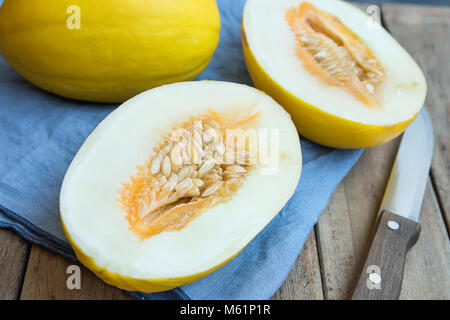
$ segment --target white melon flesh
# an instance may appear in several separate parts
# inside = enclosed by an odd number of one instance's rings
[[[311,0],[307,1],[299,0],[248,0],[245,9],[243,19],[243,29],[249,49],[260,66],[274,82],[299,99],[325,112],[344,119],[364,124],[383,126],[389,126],[412,119],[418,112],[422,106],[426,95],[426,83],[422,71],[410,56],[385,29],[376,26],[367,14],[350,4],[335,0]],[[375,93],[379,102],[378,106],[369,106],[357,99],[342,86],[329,85],[320,78],[308,71],[303,62],[298,56],[298,39],[286,17],[287,11],[293,8],[298,8],[302,2],[308,2],[318,9],[335,16],[348,28],[352,30],[372,52],[384,70],[384,79],[375,88]],[[299,128],[301,133],[301,118]]]
[[[268,96],[256,89],[242,85],[224,82],[203,81],[181,83],[163,86],[143,93],[124,103],[99,124],[80,149],[70,166],[64,179],[60,196],[61,217],[68,236],[75,247],[95,263],[96,268],[134,279],[168,279],[188,277],[210,271],[233,257],[265,227],[283,207],[293,193],[298,183],[301,169],[301,154],[298,134],[287,112]],[[265,165],[257,163],[236,193],[230,199],[209,208],[179,230],[167,231],[142,239],[131,230],[124,213],[118,203],[118,191],[136,172],[136,168],[145,164],[164,135],[181,123],[211,110],[220,114],[236,108],[250,108],[259,114],[254,128],[267,130],[276,129],[279,133],[279,169],[271,175],[260,170]],[[143,289],[122,283],[115,283],[109,279],[110,283],[128,289]],[[166,289],[181,283],[175,282],[162,287]]]

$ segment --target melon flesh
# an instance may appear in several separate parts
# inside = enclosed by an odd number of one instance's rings
[[[359,9],[343,1],[331,0],[312,0],[308,1],[296,0],[248,0],[243,17],[243,27],[245,40],[251,53],[259,65],[275,83],[294,96],[328,114],[359,123],[380,126],[389,126],[410,120],[416,115],[422,106],[426,95],[426,83],[422,72],[415,62],[387,31],[370,23],[369,17]],[[325,51],[301,47],[312,42],[311,36],[333,47],[333,54],[340,57],[334,65],[331,60],[327,62],[327,67],[342,66],[343,73],[335,72],[333,77],[328,77],[325,72],[308,60],[324,61]],[[358,75],[345,82],[335,81],[340,76],[353,72]],[[359,72],[367,67],[372,73],[373,79],[367,79],[367,70]]]
[[[98,275],[110,283],[129,290],[159,291],[188,283],[208,273],[227,262],[243,249],[271,220],[283,207],[293,193],[298,183],[301,169],[301,154],[298,134],[287,112],[267,95],[251,87],[225,82],[204,81],[179,83],[160,87],[143,93],[126,102],[107,117],[91,134],[76,155],[65,176],[60,195],[60,206],[61,216],[67,235],[81,260]],[[172,129],[192,118],[208,114],[211,110],[218,114],[225,114],[230,111],[245,113],[249,110],[259,115],[252,125],[255,130],[268,130],[268,136],[277,131],[279,136],[278,169],[269,174],[263,170],[268,164],[259,161],[253,166],[236,192],[228,199],[207,207],[193,219],[176,230],[166,230],[143,238],[131,228],[125,212],[118,201],[120,191],[141,166],[150,160],[155,148]],[[158,286],[151,286],[151,282],[158,282]]]

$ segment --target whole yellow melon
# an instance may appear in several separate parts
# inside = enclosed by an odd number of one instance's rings
[[[40,88],[68,98],[99,102],[121,102],[145,90],[168,83],[195,79],[208,64],[219,41],[220,19],[215,0],[147,0],[143,1],[129,0],[5,0],[0,9],[0,53],[9,64],[21,75]]]

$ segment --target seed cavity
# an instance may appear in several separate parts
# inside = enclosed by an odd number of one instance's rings
[[[132,176],[129,182],[124,183],[119,192],[119,200],[121,208],[126,214],[131,230],[143,240],[165,231],[173,231],[181,229],[190,221],[207,208],[227,200],[235,193],[245,180],[249,172],[254,166],[255,162],[250,162],[257,157],[250,151],[246,149],[246,143],[231,145],[225,144],[226,128],[238,129],[242,126],[250,126],[257,118],[257,114],[245,115],[233,120],[239,127],[233,127],[230,122],[222,123],[220,116],[215,113],[210,114],[193,119],[182,125],[180,129],[173,130],[154,150],[154,154],[145,165],[139,167],[136,175]]]
[[[286,13],[286,19],[295,35],[297,40],[297,55],[302,61],[308,71],[330,85],[344,88],[357,99],[372,108],[380,108],[377,85],[383,83],[385,76],[385,71],[370,49],[359,36],[346,26],[335,16],[318,9],[309,2],[303,2],[297,7],[290,8]]]

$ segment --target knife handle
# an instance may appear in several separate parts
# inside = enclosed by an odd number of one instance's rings
[[[415,244],[418,239],[420,232],[420,224],[416,222],[398,215],[386,210],[384,210],[380,215],[368,255],[352,297],[353,300],[389,300],[398,299],[401,290],[403,277],[403,272],[406,254],[411,247]]]

